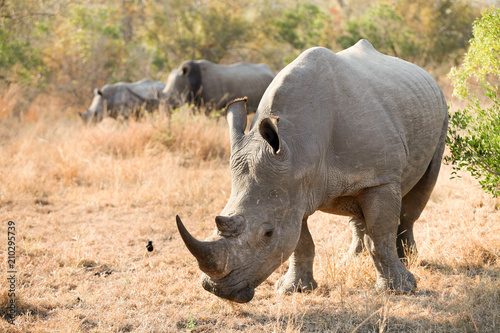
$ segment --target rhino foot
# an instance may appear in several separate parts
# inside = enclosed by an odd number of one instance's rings
[[[312,275],[313,274],[308,274],[304,277],[300,277],[286,274],[279,279],[276,283],[276,290],[280,293],[285,294],[289,294],[293,292],[309,292],[317,288],[317,284]]]
[[[380,291],[389,290],[397,294],[407,294],[414,293],[417,287],[417,283],[415,277],[409,272],[403,272],[405,273],[396,274],[392,277],[388,278],[379,277],[375,285],[375,289]]]

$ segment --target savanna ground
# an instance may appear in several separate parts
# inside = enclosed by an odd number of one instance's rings
[[[346,218],[317,212],[310,219],[310,229],[316,244],[315,276],[320,288],[311,293],[283,296],[274,293],[274,282],[285,272],[286,264],[257,288],[255,297],[250,303],[241,305],[222,300],[203,290],[196,261],[185,248],[175,227],[175,215],[179,214],[193,234],[200,239],[208,236],[214,228],[214,217],[222,210],[230,193],[229,144],[226,122],[222,119],[192,116],[185,109],[170,120],[151,116],[139,122],[121,122],[108,119],[95,126],[84,126],[75,113],[80,110],[66,107],[53,97],[40,97],[15,116],[9,112],[13,103],[22,97],[15,87],[0,96],[0,205],[1,237],[0,332],[134,332],[219,331],[354,332],[500,332],[500,201],[483,193],[475,181],[466,174],[450,180],[451,167],[444,165],[433,195],[415,228],[419,254],[409,267],[418,280],[418,291],[413,296],[374,292],[375,270],[366,253],[345,266],[340,263],[348,249],[351,237]],[[15,221],[16,245],[15,326],[8,322],[7,237],[9,220]],[[155,247],[151,253],[145,249],[150,239]]]

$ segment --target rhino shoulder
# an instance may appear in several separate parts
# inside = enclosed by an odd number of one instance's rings
[[[132,84],[143,85],[143,84],[148,85],[153,84],[155,81],[150,80],[146,78],[143,79],[135,82]]]
[[[323,47],[312,47],[303,52],[297,59],[302,58],[300,57],[311,58],[333,58],[337,55],[334,52],[327,48]]]
[[[116,84],[106,84],[99,89],[101,97],[107,97],[112,96],[119,88],[120,90],[120,83]]]
[[[366,52],[374,52],[379,53],[375,48],[368,40],[364,39],[360,39],[356,44],[352,46],[353,49],[360,50]]]
[[[313,72],[320,73],[326,69],[325,66],[328,67],[334,66],[337,62],[339,58],[336,53],[324,47],[313,47],[308,49],[301,54],[291,63],[286,67],[284,72],[282,69],[283,74],[287,73],[289,74],[294,73],[294,75],[298,75],[304,78],[309,77]]]
[[[126,85],[126,89],[131,98],[137,98],[140,100],[153,100],[158,99],[158,93],[164,89],[164,85],[160,82],[144,79],[143,80],[135,82],[127,86]]]
[[[338,55],[347,58],[365,58],[367,57],[376,58],[380,57],[385,58],[394,58],[387,55],[383,54],[376,50],[374,46],[367,40],[361,38],[357,43],[350,47],[346,49],[339,52]]]
[[[216,67],[220,66],[208,60],[202,59],[195,61],[191,61],[191,65],[192,64],[198,65],[201,70],[204,71],[208,69],[209,70]]]
[[[165,88],[165,83],[160,81],[154,81],[154,88],[155,86],[156,90],[161,91]]]
[[[164,83],[160,81],[156,81],[145,78],[144,79],[131,83],[130,86],[144,87],[149,88],[155,88],[157,89],[161,87],[162,90],[165,85]]]
[[[272,76],[273,78],[275,75],[275,74],[273,70],[266,64],[262,63],[257,64],[253,65],[260,70],[263,74],[267,74]]]
[[[303,52],[296,60],[300,61],[304,61],[304,58],[308,62],[320,60],[325,60],[332,64],[337,60],[343,58],[358,57],[369,56],[373,56],[377,55],[386,57],[386,56],[377,51],[370,42],[364,39],[361,39],[354,45],[349,48],[342,51],[336,53],[331,50],[324,47],[313,47]]]

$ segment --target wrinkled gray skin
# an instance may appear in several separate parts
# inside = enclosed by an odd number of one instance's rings
[[[140,109],[144,106],[146,110],[151,111],[158,108],[159,104],[159,96],[166,85],[160,82],[145,79],[132,83],[127,83],[121,82],[109,85],[105,85],[100,89],[94,88],[94,97],[91,106],[87,109],[85,113],[80,113],[80,115],[85,122],[100,122],[106,115],[117,119],[120,115],[126,119],[131,115],[139,116]]]
[[[162,107],[169,109],[177,108],[186,103],[193,104],[198,107],[202,106],[206,106],[208,110],[221,109],[231,100],[247,96],[248,100],[248,113],[255,112],[264,92],[275,76],[274,72],[265,64],[238,63],[230,65],[218,65],[206,60],[199,60],[197,61],[185,61],[177,68],[172,71],[169,76],[162,97]]]
[[[354,46],[336,54],[324,48],[313,48],[306,51],[278,74],[264,95],[250,131],[244,134],[246,120],[243,100],[235,101],[227,107],[227,117],[230,129],[232,190],[228,203],[216,220],[217,230],[206,242],[197,241],[186,231],[179,217],[177,223],[184,241],[204,272],[202,286],[218,296],[237,302],[249,302],[254,294],[254,288],[262,282],[290,256],[289,271],[276,283],[279,292],[312,290],[317,286],[313,276],[314,244],[308,229],[307,218],[317,210],[349,217],[354,236],[349,253],[353,256],[365,247],[373,260],[377,273],[376,288],[408,293],[416,289],[416,280],[403,263],[407,253],[416,251],[412,227],[426,205],[437,178],[444,149],[448,118],[446,103],[440,88],[427,72],[412,64],[377,52],[368,41],[362,40]]]

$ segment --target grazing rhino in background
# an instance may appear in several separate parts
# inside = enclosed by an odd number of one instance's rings
[[[222,109],[229,101],[246,96],[248,97],[248,113],[255,112],[264,92],[275,76],[274,72],[266,64],[252,64],[243,62],[230,65],[218,65],[206,60],[199,60],[197,61],[186,61],[182,63],[180,67],[173,70],[170,74],[163,92],[162,101],[162,108],[177,108],[186,103],[193,104],[198,107],[205,106],[208,110],[217,109]]]
[[[312,48],[303,53],[277,75],[262,98],[250,130],[245,135],[246,115],[244,98],[227,105],[231,150],[230,164],[232,181],[231,196],[220,216],[215,217],[216,229],[214,234],[205,241],[199,241],[189,234],[177,215],[177,225],[183,240],[203,271],[202,284],[205,289],[223,298],[238,302],[249,302],[253,297],[255,288],[290,256],[289,270],[277,283],[277,289],[282,292],[311,290],[317,286],[313,276],[314,243],[308,229],[307,218],[317,210],[329,213],[349,216],[354,235],[349,254],[354,255],[365,247],[373,260],[377,273],[376,288],[408,293],[416,289],[416,280],[402,262],[406,249],[416,252],[412,226],[426,205],[437,178],[445,145],[448,117],[446,102],[439,86],[427,72],[413,64],[377,52],[367,40],[361,40],[354,46],[336,54],[325,48]]]
[[[116,119],[117,117],[122,116],[126,119],[131,115],[139,116],[140,108],[144,106],[146,110],[151,111],[158,108],[160,100],[159,97],[166,84],[160,82],[145,79],[131,83],[120,82],[115,84],[105,85],[100,89],[94,88],[94,98],[91,105],[85,113],[80,113],[80,115],[85,122],[93,121],[94,122],[99,122],[107,115]]]

